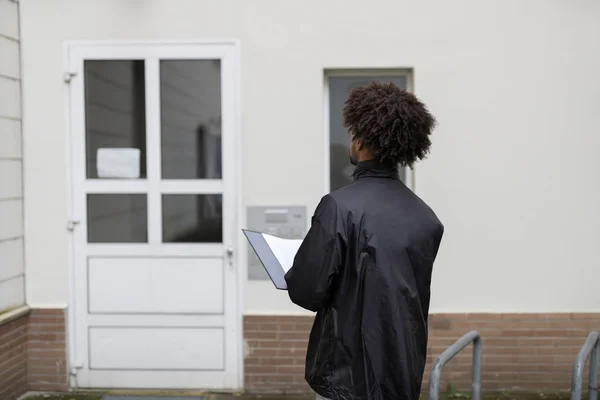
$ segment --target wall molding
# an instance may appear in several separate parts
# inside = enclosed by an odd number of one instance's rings
[[[11,322],[28,314],[32,310],[27,306],[19,306],[19,307],[7,310],[0,313],[0,326],[7,324]]]

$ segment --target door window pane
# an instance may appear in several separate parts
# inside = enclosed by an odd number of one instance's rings
[[[344,105],[352,89],[370,84],[374,81],[385,83],[392,82],[402,89],[406,89],[407,82],[405,76],[364,76],[333,76],[328,78],[329,90],[329,116],[330,124],[329,128],[330,138],[330,191],[339,189],[347,185],[352,182],[352,175],[354,168],[349,159],[350,141],[350,136],[347,130],[343,125],[343,117],[342,113]],[[404,181],[404,171],[400,170],[400,176]]]
[[[206,243],[221,243],[223,235],[222,228],[223,224],[222,219],[222,195],[162,195],[162,202],[163,242]]]
[[[221,68],[219,60],[165,60],[160,62],[160,83],[162,179],[220,179],[222,174],[221,163]]]
[[[143,243],[147,242],[147,198],[146,194],[87,194],[87,203],[88,243]]]
[[[146,178],[146,126],[145,103],[145,82],[144,61],[140,60],[111,60],[93,61],[87,60],[84,65],[85,75],[85,118],[86,140],[86,166],[88,179],[94,179],[99,178],[97,160],[98,149],[137,149],[139,153],[139,178]],[[123,156],[131,159],[131,152],[121,152],[116,155],[116,160]]]

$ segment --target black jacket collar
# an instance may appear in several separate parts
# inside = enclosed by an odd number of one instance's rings
[[[384,178],[399,179],[399,172],[398,165],[394,163],[382,163],[376,160],[369,160],[358,163],[353,174],[353,179],[357,180],[370,177]]]

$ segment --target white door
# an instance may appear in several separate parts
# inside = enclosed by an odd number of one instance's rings
[[[72,195],[73,267],[72,335],[77,386],[104,388],[172,388],[235,389],[240,387],[240,320],[238,310],[238,287],[233,248],[237,238],[236,144],[237,120],[236,45],[194,44],[144,44],[82,44],[69,46]]]

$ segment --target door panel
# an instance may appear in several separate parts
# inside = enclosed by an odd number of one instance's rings
[[[73,215],[81,223],[73,233],[74,269],[74,349],[78,386],[85,387],[236,389],[241,386],[239,352],[241,339],[237,303],[237,274],[229,250],[236,242],[236,190],[234,138],[237,127],[235,108],[234,46],[172,45],[82,45],[69,47],[70,67],[77,72],[70,88],[72,137]]]
[[[187,328],[121,327],[117,328],[107,327],[90,328],[90,369],[101,370],[207,370],[221,371],[224,367],[224,334],[222,328]]]
[[[192,258],[172,257],[116,258],[89,258],[88,274],[89,282],[89,313],[161,314],[166,313],[189,314],[223,314],[223,283],[224,268],[222,259],[214,258]]]

